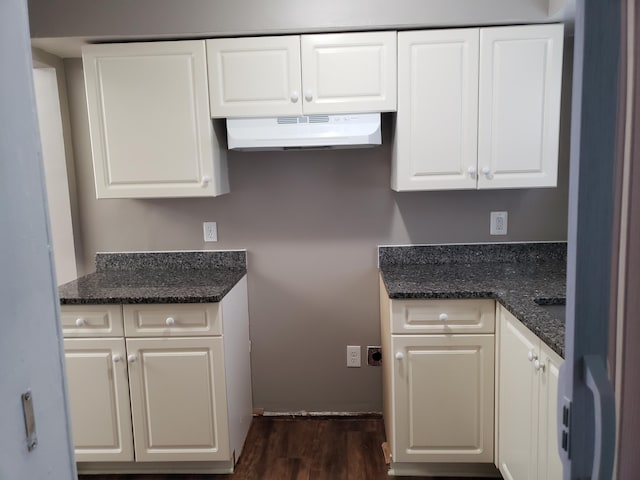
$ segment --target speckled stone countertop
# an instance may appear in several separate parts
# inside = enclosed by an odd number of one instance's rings
[[[564,358],[564,320],[536,303],[563,304],[566,296],[566,243],[528,243],[524,244],[504,244],[379,247],[379,265],[385,287],[391,299],[423,299],[446,298],[453,299],[476,298],[494,298],[557,353]]]
[[[114,253],[97,253],[96,258],[96,272],[86,275],[59,287],[60,304],[72,305],[77,304],[192,303],[219,302],[246,273],[246,251],[231,251],[158,252]]]

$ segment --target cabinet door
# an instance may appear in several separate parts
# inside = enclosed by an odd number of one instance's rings
[[[394,393],[395,434],[392,449],[394,462],[493,462],[494,397],[494,335],[445,335],[405,336],[392,335]]]
[[[478,180],[478,188],[512,188],[557,186],[557,176],[559,124],[563,45],[563,25],[535,25],[487,28],[480,29],[480,58],[478,166],[482,172]]]
[[[258,37],[219,39],[207,40],[207,50],[210,92],[211,112],[213,117],[250,117],[286,115],[300,115],[302,111],[300,68],[300,36],[282,36],[280,37]]]
[[[69,404],[76,460],[96,462],[111,461],[130,461],[134,459],[125,345],[123,338],[64,339],[67,382],[69,397]]]
[[[396,32],[367,32],[359,33],[302,35],[301,40],[302,77],[304,108],[304,114],[378,112],[396,110]]]
[[[539,390],[538,378],[528,354],[539,356],[539,339],[508,312],[504,308],[500,308],[499,365],[499,378],[498,467],[506,480],[536,480],[538,413],[538,396]]]
[[[230,460],[229,450],[226,393],[225,387],[222,337],[212,338],[201,337],[197,338],[175,338],[127,339],[132,414],[136,461],[199,461]]]
[[[215,196],[228,191],[222,150],[214,147],[214,136],[209,112],[205,46],[204,41],[180,41],[176,42],[160,42],[90,45],[83,48],[83,61],[97,198],[108,198]]]
[[[561,480],[563,476],[563,470],[558,448],[558,438],[557,434],[558,424],[557,412],[559,369],[563,360],[547,346],[542,343],[540,359],[544,367],[539,373],[540,379],[539,431],[538,446],[538,480]]]
[[[398,110],[394,144],[392,178],[392,188],[399,191],[414,190],[476,189],[477,143],[478,73],[478,50],[479,36],[478,29],[462,29],[402,32],[398,33]]]

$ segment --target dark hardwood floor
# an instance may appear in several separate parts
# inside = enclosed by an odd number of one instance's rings
[[[307,418],[255,417],[243,451],[234,474],[224,475],[82,475],[79,480],[384,480],[390,480],[381,447],[384,437],[383,421],[379,418]],[[409,480],[429,480],[433,477],[394,477]]]

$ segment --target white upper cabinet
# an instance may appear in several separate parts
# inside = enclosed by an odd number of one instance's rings
[[[367,33],[325,34],[296,36],[217,39],[207,40],[211,107],[212,117],[250,117],[288,115],[374,112],[396,110],[396,32],[368,32]]]
[[[219,148],[212,126],[209,110],[205,41],[177,41],[139,43],[90,45],[83,47],[83,61],[97,198],[129,198],[213,196],[228,192],[225,150]]]
[[[476,189],[476,182],[474,173],[477,155],[478,55],[479,36],[478,29],[442,30],[402,32],[398,34],[398,108],[393,159],[392,184],[394,189],[402,190]]]
[[[298,36],[284,36],[280,37],[257,37],[207,40],[207,51],[210,86],[210,98],[212,117],[266,116],[271,115],[297,115],[301,113],[300,43]]]
[[[561,25],[537,25],[529,26],[485,28],[480,30],[479,125],[478,162],[480,173],[478,180],[478,188],[550,187],[557,185],[557,169],[563,45],[563,29]]]
[[[303,110],[305,114],[324,113],[350,113],[396,111],[396,32],[366,32],[362,33],[304,35],[301,40],[303,100]]]
[[[562,75],[563,25],[554,24],[502,27],[402,32],[398,33],[398,110],[393,153],[392,188],[399,191],[424,190],[544,187],[557,186],[560,100]]]

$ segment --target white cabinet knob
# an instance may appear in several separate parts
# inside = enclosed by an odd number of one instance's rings
[[[535,354],[533,350],[529,350],[528,354],[527,355],[528,360],[531,362],[535,360],[537,360],[537,356]]]
[[[209,176],[205,175],[201,177],[201,186],[206,188],[211,181],[211,179]]]
[[[535,370],[540,371],[540,370],[544,372],[545,368],[545,364],[538,359],[536,359],[534,363],[534,366]]]
[[[122,360],[122,356],[119,354],[113,354],[112,358],[114,363],[117,363],[121,361]]]
[[[299,99],[299,92],[297,91],[293,91],[290,98],[292,103],[297,103]]]
[[[166,318],[166,324],[167,326],[171,326],[175,325],[175,319],[173,317],[170,317]]]
[[[84,318],[77,318],[75,322],[76,326],[78,327],[82,327],[86,325],[86,322]]]
[[[470,166],[468,169],[468,173],[470,177],[470,178],[475,179],[477,174],[477,170],[475,166]]]
[[[132,354],[128,355],[127,359],[129,363],[135,363],[137,360],[137,358],[135,354]]]
[[[403,360],[404,358],[404,354],[401,352],[397,352],[395,356],[396,359],[399,360]]]
[[[311,90],[306,90],[304,95],[307,102],[309,102],[313,100],[313,94]]]
[[[488,179],[490,179],[494,176],[493,175],[490,168],[487,166],[483,166],[481,170],[482,174]]]
[[[446,313],[441,313],[439,316],[439,320],[442,321],[447,321],[448,319],[448,314]]]

